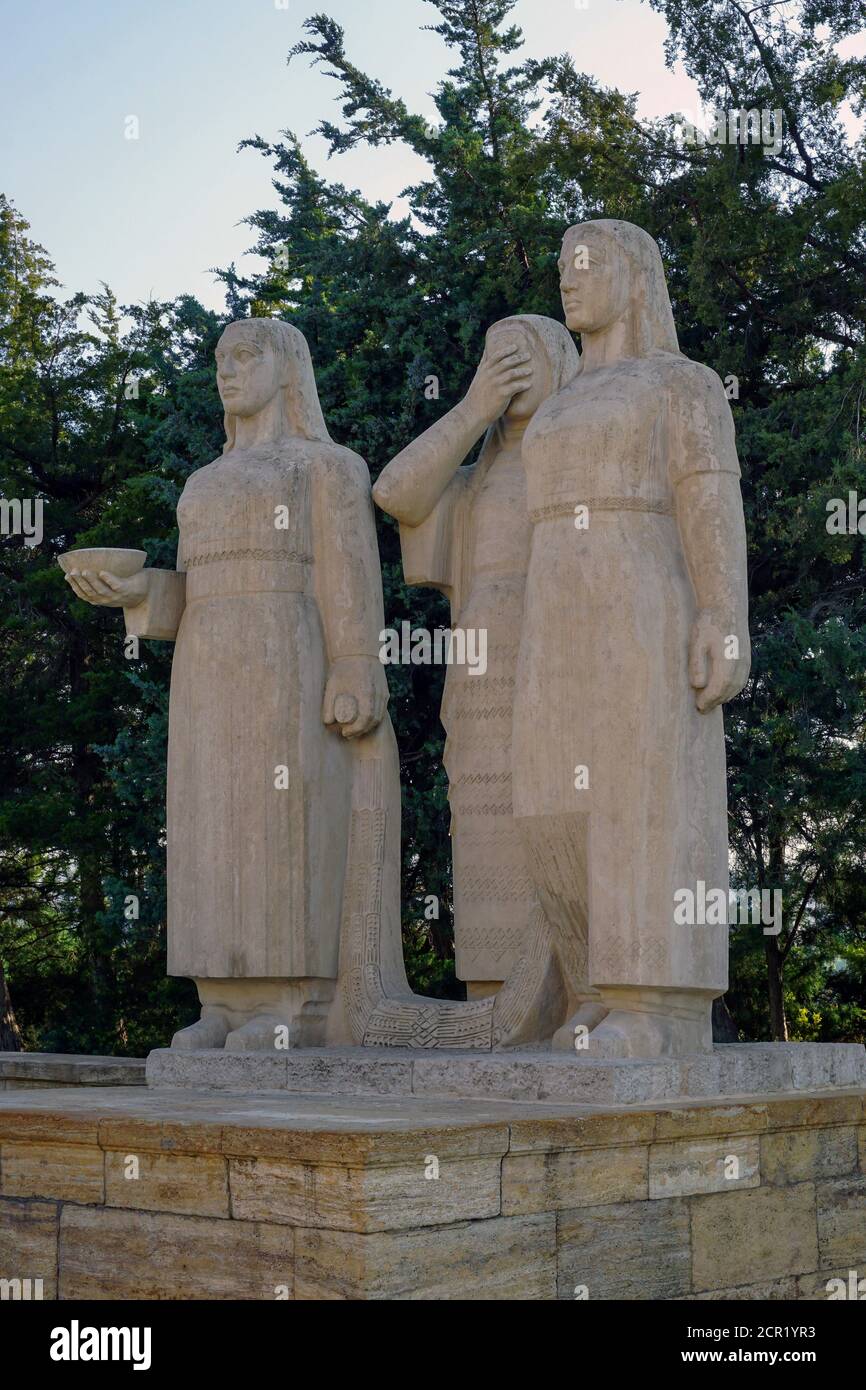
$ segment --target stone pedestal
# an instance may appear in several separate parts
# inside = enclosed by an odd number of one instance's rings
[[[253,1052],[154,1050],[147,1059],[148,1086],[232,1090],[247,1093],[261,1091],[315,1092],[330,1095],[372,1095],[582,1104],[630,1104],[688,1098],[740,1096],[866,1086],[866,1049],[860,1044],[754,1043],[717,1046],[712,1052],[672,1059],[597,1060],[589,1056],[547,1051],[506,1051],[484,1054],[439,1049],[333,1048]]]
[[[0,1094],[0,1280],[43,1280],[44,1297],[66,1299],[479,1299],[528,1300],[826,1299],[828,1280],[866,1273],[866,1086],[767,1092],[738,1099],[682,1098],[637,1105],[449,1098],[397,1092],[393,1084],[430,1058],[385,1058],[392,1091],[344,1096],[183,1088],[82,1088]]]

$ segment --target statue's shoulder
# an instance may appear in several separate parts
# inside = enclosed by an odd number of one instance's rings
[[[327,485],[329,483],[356,488],[369,494],[371,490],[371,480],[368,466],[361,456],[348,448],[329,440],[327,441],[308,441],[308,446],[311,470]]]
[[[721,379],[713,369],[680,354],[666,353],[658,355],[655,360],[657,368],[666,384],[678,395],[688,398],[708,398],[725,399],[725,390]]]

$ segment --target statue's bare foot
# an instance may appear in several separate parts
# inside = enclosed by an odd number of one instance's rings
[[[593,1058],[648,1058],[681,1056],[703,1050],[702,1025],[692,1020],[645,1012],[635,1012],[613,1009],[592,1033],[586,1055]]]
[[[553,1035],[552,1046],[553,1051],[572,1051],[584,1056],[588,1055],[587,1034],[595,1035],[595,1031],[608,1014],[607,1008],[597,1001],[588,1000],[583,1003],[566,1023],[561,1026]]]
[[[225,1049],[229,1051],[273,1051],[278,1048],[283,1049],[292,1044],[289,1025],[275,1015],[263,1014],[255,1016],[238,1028],[230,1032],[225,1041]]]
[[[198,1021],[174,1033],[171,1044],[172,1049],[190,1051],[223,1048],[230,1027],[222,1013],[207,1010]]]

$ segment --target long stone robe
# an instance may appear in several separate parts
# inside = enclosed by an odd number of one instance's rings
[[[447,669],[441,715],[447,736],[444,753],[451,811],[456,975],[465,982],[506,980],[527,944],[537,900],[526,863],[524,846],[513,822],[511,788],[511,738],[512,708],[530,533],[519,441],[504,446],[498,430],[493,430],[476,465],[460,467],[426,520],[417,527],[400,527],[404,573],[407,583],[431,584],[450,597],[452,626],[487,630],[487,670],[481,675],[465,665],[452,665]]]
[[[145,605],[127,611],[128,630],[147,636],[176,636],[170,699],[167,816],[168,864],[168,973],[199,978],[336,978],[354,781],[373,738],[389,766],[379,805],[390,812],[389,876],[385,886],[390,931],[399,954],[399,882],[394,880],[395,844],[399,845],[399,783],[391,725],[352,743],[322,723],[322,698],[329,666],[341,656],[377,656],[382,620],[380,578],[366,467],[356,455],[330,442],[285,439],[247,451],[234,450],[190,476],[179,503],[178,573],[162,573]],[[279,507],[287,507],[288,527],[274,524]]]

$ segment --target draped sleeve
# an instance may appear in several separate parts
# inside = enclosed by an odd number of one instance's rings
[[[471,511],[472,483],[475,465],[459,469],[426,519],[417,526],[399,524],[404,578],[407,584],[439,588],[449,599],[453,618],[458,617],[468,592],[471,560]]]
[[[736,449],[733,416],[722,382],[715,372],[701,364],[683,360],[673,377],[669,397],[670,421],[669,475],[673,488],[692,475],[728,473],[740,477],[740,468]]]
[[[323,451],[313,465],[312,538],[316,593],[330,661],[352,656],[379,656],[379,634],[384,624],[381,576],[368,468],[361,458],[349,450],[333,445]]]
[[[175,640],[185,605],[186,574],[179,571],[152,569],[147,571],[149,578],[148,595],[138,604],[123,610],[127,635],[158,640]]]

